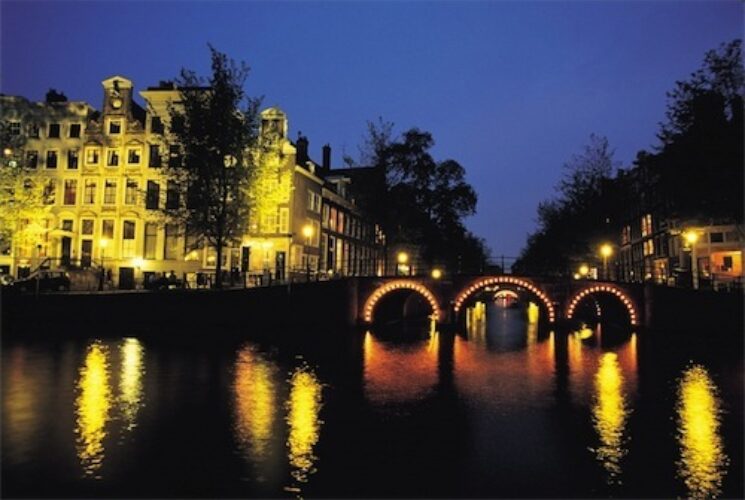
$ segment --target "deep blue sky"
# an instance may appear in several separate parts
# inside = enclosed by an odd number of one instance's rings
[[[209,68],[207,42],[253,67],[246,87],[250,95],[264,95],[264,105],[278,105],[288,112],[292,139],[300,129],[310,140],[312,156],[320,161],[320,147],[328,141],[333,147],[334,165],[341,166],[342,151],[355,155],[367,121],[380,116],[395,123],[398,131],[415,126],[432,132],[437,143],[434,153],[438,159],[454,158],[467,168],[467,177],[479,194],[478,215],[468,220],[469,228],[486,239],[495,254],[517,255],[535,224],[536,205],[550,195],[562,172],[561,165],[585,144],[590,133],[605,134],[616,149],[616,159],[628,166],[638,150],[653,146],[659,122],[664,119],[665,92],[700,66],[705,51],[743,34],[743,6],[735,1],[585,2],[283,2],[5,1],[0,4],[2,57],[1,92],[40,100],[50,86],[64,91],[70,98],[101,106],[101,80],[116,73],[132,78],[138,90],[175,76],[183,66],[207,75]]]

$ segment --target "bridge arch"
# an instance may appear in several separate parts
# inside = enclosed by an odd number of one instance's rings
[[[528,290],[538,297],[544,305],[548,312],[549,322],[553,323],[556,318],[554,305],[548,296],[531,282],[525,279],[509,276],[498,276],[478,279],[458,294],[454,301],[454,309],[457,314],[465,301],[472,295],[483,288],[487,286],[498,284],[509,284],[522,287]]]
[[[616,296],[626,309],[629,315],[630,322],[632,326],[638,325],[638,309],[635,304],[633,299],[623,290],[615,286],[606,284],[589,286],[575,293],[567,302],[566,319],[572,319],[576,309],[582,299],[598,293],[607,293]]]
[[[434,294],[428,288],[421,284],[411,280],[394,280],[382,285],[372,292],[366,301],[363,308],[363,318],[365,322],[372,323],[374,310],[377,303],[387,294],[397,290],[408,289],[418,293],[427,300],[432,310],[432,317],[435,321],[439,321],[440,317],[440,308],[439,303]]]

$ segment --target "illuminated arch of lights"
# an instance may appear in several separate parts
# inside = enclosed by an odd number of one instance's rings
[[[464,302],[473,294],[484,287],[496,284],[510,284],[522,287],[528,290],[537,296],[544,304],[548,312],[549,322],[553,323],[555,320],[555,309],[550,299],[545,293],[530,282],[523,279],[509,276],[500,276],[482,279],[477,281],[464,290],[459,293],[454,302],[454,308],[456,313],[460,310]]]
[[[638,319],[638,315],[632,299],[626,294],[624,292],[613,286],[607,285],[595,285],[582,290],[573,297],[569,302],[566,315],[567,319],[572,319],[576,308],[581,300],[590,295],[598,293],[609,293],[616,296],[621,301],[628,311],[631,325],[636,327]]]
[[[379,300],[387,294],[393,291],[403,289],[408,289],[416,292],[423,296],[429,303],[432,310],[432,317],[435,321],[439,321],[440,317],[439,304],[433,293],[426,287],[416,282],[408,280],[395,280],[387,283],[381,286],[374,291],[367,300],[364,306],[363,313],[365,322],[371,323],[375,306]]]

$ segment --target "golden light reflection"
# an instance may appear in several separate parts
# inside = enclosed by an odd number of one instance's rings
[[[529,302],[527,311],[528,319],[528,324],[537,324],[539,320],[540,314],[540,309],[538,305],[533,302]]]
[[[439,344],[439,335],[436,330],[426,342],[403,345],[390,344],[377,339],[369,331],[365,334],[363,346],[364,364],[364,385],[366,398],[376,404],[384,404],[414,400],[423,396],[433,389],[437,382],[437,376]]]
[[[480,344],[484,344],[486,341],[486,325],[487,327],[486,305],[484,302],[478,301],[474,305],[467,308],[466,311],[466,330],[467,338]]]
[[[109,420],[112,403],[112,393],[109,382],[108,363],[108,353],[105,346],[96,341],[89,345],[86,356],[84,365],[80,370],[80,376],[77,384],[78,394],[75,404],[77,417],[76,422],[77,444],[77,452],[85,475],[100,478],[97,474],[104,460],[104,446],[103,442],[106,435],[106,425]]]
[[[290,393],[287,405],[288,412],[287,421],[289,426],[288,453],[289,463],[293,469],[291,475],[297,482],[306,483],[309,475],[315,472],[315,463],[317,459],[313,449],[318,441],[321,426],[323,422],[318,418],[322,404],[322,386],[314,373],[308,367],[302,367],[295,370],[290,381]]]
[[[277,407],[274,367],[250,347],[244,347],[238,354],[235,367],[235,378],[233,386],[235,400],[236,422],[236,432],[241,445],[253,460],[261,460],[265,458],[269,450]]]
[[[721,409],[716,387],[705,368],[697,365],[686,370],[679,383],[677,411],[678,419],[678,440],[680,447],[681,457],[678,463],[678,474],[684,481],[691,498],[708,498],[717,496],[721,491],[721,485],[728,461],[723,449],[722,440],[719,431]]]
[[[142,405],[143,393],[143,384],[142,380],[144,373],[144,366],[143,361],[144,353],[144,349],[140,341],[134,338],[125,338],[120,348],[121,363],[119,387],[119,398],[121,411],[125,430],[132,430],[136,425],[136,419],[138,411]]]
[[[594,426],[598,434],[600,445],[595,451],[597,458],[609,474],[609,483],[615,482],[621,473],[620,461],[627,452],[624,446],[624,434],[625,424],[628,417],[628,411],[623,393],[624,379],[615,353],[605,353],[601,358],[599,367],[594,379],[595,391],[595,399],[592,411]]]

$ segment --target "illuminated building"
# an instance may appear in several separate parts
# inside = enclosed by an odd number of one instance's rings
[[[1,117],[10,131],[25,142],[22,151],[12,151],[25,162],[46,199],[40,210],[39,237],[27,242],[16,228],[12,242],[0,251],[0,271],[22,277],[40,266],[66,269],[72,273],[73,288],[96,289],[101,275],[106,274],[107,287],[139,288],[157,274],[173,273],[193,287],[215,278],[216,254],[214,247],[197,248],[182,227],[164,220],[163,211],[180,205],[183,196],[161,169],[165,162],[180,161],[181,149],[171,132],[169,107],[180,98],[178,89],[170,82],[138,92],[145,105],[135,102],[133,83],[120,75],[103,80],[103,105],[100,112],[85,102],[72,101],[33,103],[22,97],[0,96]],[[345,276],[380,273],[384,240],[380,231],[346,194],[339,176],[330,175],[330,148],[324,148],[324,165],[319,165],[308,158],[308,139],[299,136],[295,144],[289,140],[287,115],[274,106],[261,112],[260,144],[254,153],[257,173],[250,197],[252,203],[247,232],[238,245],[224,250],[222,267],[231,277],[240,276],[241,284],[311,277],[321,270]]]

